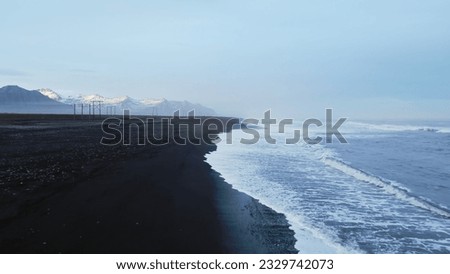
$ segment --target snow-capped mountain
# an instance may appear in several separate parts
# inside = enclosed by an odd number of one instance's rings
[[[27,90],[18,86],[11,85],[0,88],[0,113],[29,113],[54,114],[58,113],[63,114],[73,113],[73,108],[69,105],[56,101],[36,90]],[[46,92],[48,95],[52,96],[52,93]]]
[[[44,95],[54,100],[70,105],[90,104],[95,101],[100,102],[104,108],[111,107],[115,107],[116,114],[121,114],[125,110],[130,110],[131,114],[148,115],[173,115],[175,111],[179,110],[181,115],[187,115],[190,111],[194,110],[196,115],[203,116],[216,115],[215,111],[199,104],[194,104],[187,101],[170,101],[163,98],[159,99],[146,98],[144,99],[136,99],[128,96],[112,97],[112,98],[103,96],[98,94],[88,95],[80,95],[73,97],[71,96],[64,98],[57,93],[49,89],[40,89],[39,91]]]
[[[51,99],[56,101],[60,101],[62,100],[61,96],[52,90],[47,88],[45,88],[37,90],[42,94]]]

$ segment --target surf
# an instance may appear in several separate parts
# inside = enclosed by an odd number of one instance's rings
[[[347,164],[340,160],[326,156],[321,159],[323,163],[348,175],[360,181],[372,184],[380,188],[384,191],[394,196],[398,199],[402,201],[406,202],[416,207],[427,210],[431,212],[450,219],[450,212],[447,210],[439,207],[425,200],[418,197],[412,195],[407,189],[399,187],[394,185],[390,182],[386,180],[353,167]]]

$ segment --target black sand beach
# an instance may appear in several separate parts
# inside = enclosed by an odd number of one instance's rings
[[[178,145],[172,141],[165,145],[125,145],[107,146],[99,144],[102,134],[100,120],[74,119],[70,116],[0,115],[0,253],[294,253],[295,240],[284,216],[259,203],[254,199],[231,188],[204,160],[204,155],[215,150],[215,145],[207,140],[199,145]],[[220,118],[224,121],[230,118]]]

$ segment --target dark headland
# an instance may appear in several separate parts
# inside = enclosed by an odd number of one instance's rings
[[[99,120],[75,119],[71,116],[55,115],[12,115],[2,114],[0,118],[0,253],[294,253],[295,239],[283,214],[277,213],[250,197],[231,188],[205,161],[205,154],[214,151],[216,146],[207,139],[199,145],[180,145],[173,141],[164,145],[123,145],[107,146],[99,144],[103,134]],[[231,118],[219,118],[226,122]]]

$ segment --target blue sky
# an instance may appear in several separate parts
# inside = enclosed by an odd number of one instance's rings
[[[450,2],[438,0],[422,1],[335,1],[205,1],[44,1],[1,1],[2,18],[0,24],[0,85],[17,84],[32,89],[47,87],[66,94],[97,93],[109,96],[156,97],[197,102],[214,108],[220,113],[247,116],[261,116],[264,110],[270,107],[277,116],[303,117],[324,114],[326,106],[334,108],[338,115],[356,119],[364,118],[381,119],[450,119]]]

